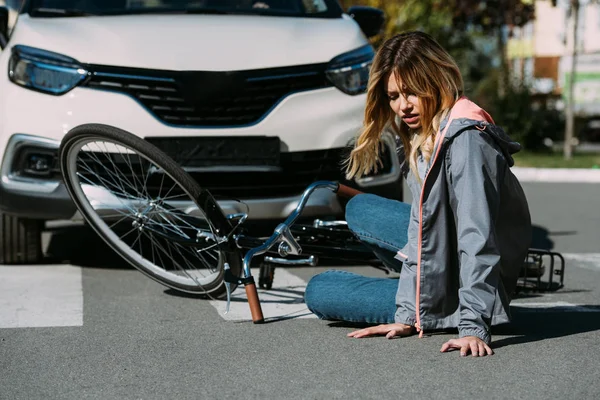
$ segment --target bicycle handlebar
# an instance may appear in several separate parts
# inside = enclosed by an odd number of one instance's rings
[[[311,194],[318,188],[328,188],[343,197],[351,198],[363,192],[337,182],[327,181],[317,181],[308,186],[305,190],[295,210],[289,214],[285,221],[277,226],[272,236],[260,245],[248,251],[244,258],[243,265],[245,277],[251,277],[250,266],[250,260],[255,256],[266,253],[274,245],[280,241],[282,236],[289,236],[289,241],[296,242],[289,232],[289,228],[296,220],[300,215],[304,208]],[[295,243],[289,243],[291,247]]]

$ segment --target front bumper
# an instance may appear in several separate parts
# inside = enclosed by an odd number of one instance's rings
[[[52,179],[38,179],[26,176],[21,176],[18,172],[16,167],[18,156],[22,150],[31,146],[43,151],[56,153],[60,144],[54,140],[28,135],[18,134],[12,136],[8,142],[2,162],[0,173],[0,211],[9,214],[26,218],[51,220],[70,218],[75,213],[76,209],[67,192],[60,180]]]
[[[66,220],[81,221],[82,217],[77,211],[60,177],[60,171],[54,170],[54,175],[45,179],[21,175],[17,165],[19,155],[22,149],[29,148],[39,149],[57,154],[60,145],[58,141],[29,135],[19,134],[11,137],[7,145],[0,172],[0,210],[5,213],[22,217],[49,220]],[[247,213],[249,219],[260,220],[273,220],[286,218],[298,205],[301,195],[269,197],[268,190],[262,197],[236,200],[219,200],[218,202],[225,214]],[[329,215],[340,216],[344,212],[336,195],[327,189],[319,189],[314,192],[307,203],[302,215],[308,217],[315,217]],[[356,187],[371,192],[377,192],[378,188],[389,186],[401,186],[397,184],[400,177],[400,167],[396,157],[391,157],[392,162],[388,173],[358,180]],[[103,210],[122,210],[124,203],[122,199],[117,199],[108,192],[94,188],[93,192],[103,206]],[[178,204],[177,207],[192,214],[196,208],[192,202]],[[385,142],[389,150],[395,154],[395,141],[387,136]]]

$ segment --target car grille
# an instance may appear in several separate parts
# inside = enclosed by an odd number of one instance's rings
[[[270,171],[245,172],[235,171],[204,171],[200,172],[192,170],[187,172],[204,188],[208,189],[215,198],[242,199],[267,198],[298,195],[312,182],[318,180],[339,180],[343,178],[340,164],[342,149],[323,150],[287,153],[282,153],[280,159],[280,168]],[[92,174],[87,171],[79,171],[84,177],[84,181],[102,184],[109,182],[116,169],[120,175],[132,182],[137,180],[132,175],[132,171],[139,171],[137,181],[143,176],[147,189],[147,193],[153,196],[158,196],[160,188],[163,184],[162,174],[151,174],[148,179],[145,175],[149,164],[140,165],[139,158],[126,159],[121,155],[115,155],[109,159],[105,153],[102,157],[95,156],[91,157],[81,154],[81,159],[88,166],[92,165],[94,170]],[[100,159],[104,160],[105,168],[97,164]],[[175,196],[181,194],[171,191],[169,196]],[[132,187],[132,195],[138,195]]]
[[[191,176],[210,191],[217,198],[241,198],[245,199],[290,196],[299,195],[311,183],[318,180],[330,180],[337,181],[343,178],[341,162],[342,158],[342,149],[330,149],[313,151],[286,153],[280,154],[280,170],[270,172],[223,172],[219,173],[205,172],[190,172]]]
[[[208,189],[216,199],[238,199],[271,198],[300,195],[308,185],[319,180],[341,181],[345,183],[342,162],[348,153],[348,149],[342,148],[335,149],[280,153],[280,168],[276,170],[255,172],[250,171],[242,172],[211,171],[195,172],[193,170],[188,172],[203,188]],[[79,171],[84,177],[84,181],[103,184],[112,180],[110,174],[117,169],[119,174],[133,182],[132,171],[139,171],[137,182],[145,181],[148,192],[151,196],[159,196],[159,191],[164,182],[161,174],[150,175],[146,173],[148,165],[131,164],[137,157],[125,160],[122,155],[116,155],[108,159],[105,155],[101,157],[87,158],[85,154],[80,154],[81,159],[87,161],[87,165],[94,165],[93,174],[83,171]],[[391,163],[388,151],[383,154],[383,167],[381,172],[386,173],[390,171]],[[107,168],[95,164],[99,159],[103,159]],[[170,191],[169,195],[173,197],[182,193]],[[131,195],[137,196],[139,194],[132,188]]]
[[[202,71],[164,71],[91,65],[86,66],[91,72],[91,76],[84,82],[83,87],[106,90],[126,94],[137,100],[153,115],[164,123],[176,126],[213,127],[250,125],[257,122],[287,95],[298,92],[323,88],[331,86],[325,76],[325,64],[309,65],[268,69],[224,72]]]

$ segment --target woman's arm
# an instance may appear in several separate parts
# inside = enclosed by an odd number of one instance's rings
[[[493,144],[493,139],[483,132],[474,129],[464,132],[454,139],[449,149],[447,162],[450,202],[455,216],[460,273],[459,305],[460,319],[458,328],[460,338],[475,337],[487,344],[491,342],[490,330],[491,320],[500,278],[500,253],[496,243],[495,222],[499,217],[500,189],[506,167],[506,160]]]
[[[415,332],[415,328],[413,326],[399,323],[393,323],[389,324],[383,324],[362,329],[354,331],[346,335],[349,337],[356,338],[360,338],[373,336],[384,335],[389,339],[396,337],[409,336]]]

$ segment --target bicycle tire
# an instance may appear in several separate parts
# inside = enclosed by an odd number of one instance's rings
[[[228,236],[233,228],[210,193],[204,189],[172,159],[152,144],[131,133],[112,126],[97,124],[86,124],[74,128],[67,133],[61,142],[59,153],[59,161],[65,185],[78,210],[86,221],[109,246],[134,267],[149,277],[168,287],[179,291],[219,298],[225,294],[224,273],[224,262],[228,263],[233,273],[238,277],[241,272],[241,254]],[[193,233],[199,245],[196,249],[181,243],[189,241]],[[150,255],[143,251],[148,243],[152,248]],[[118,230],[123,227],[130,230],[122,236]],[[131,234],[138,236],[132,244]],[[150,186],[159,179],[160,185]]]

